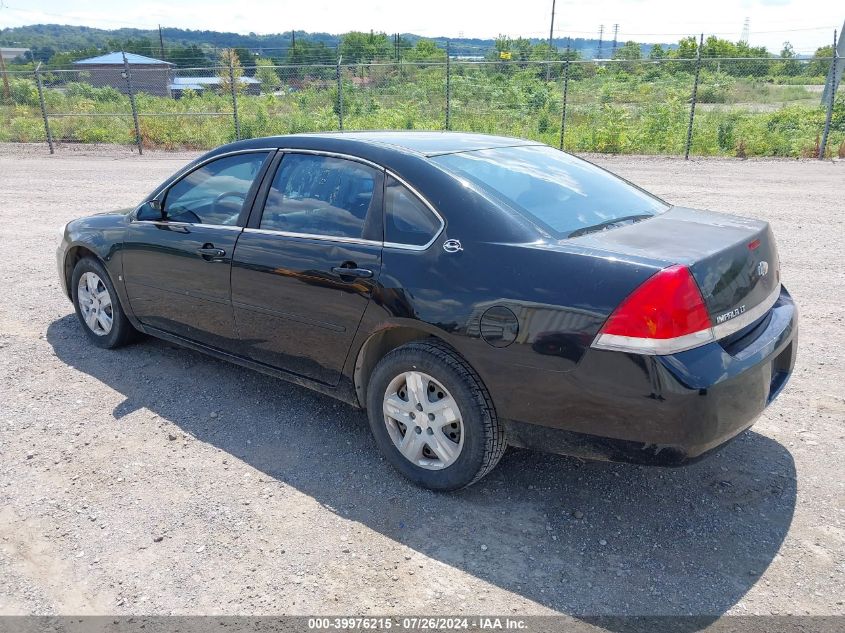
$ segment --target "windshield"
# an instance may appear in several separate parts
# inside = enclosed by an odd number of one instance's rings
[[[537,224],[558,239],[585,233],[592,229],[599,230],[626,222],[634,222],[663,212],[669,207],[666,203],[598,167],[547,146],[519,146],[471,151],[435,156],[432,160],[455,175],[467,179]]]

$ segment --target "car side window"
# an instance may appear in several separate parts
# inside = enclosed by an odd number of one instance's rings
[[[334,237],[380,239],[381,235],[374,235],[374,223],[380,224],[380,191],[382,180],[381,172],[369,166],[350,160],[327,156],[291,153],[284,156],[271,184],[259,225],[261,229]]]
[[[385,200],[384,204],[385,214],[385,242],[416,246],[422,246],[428,243],[437,233],[441,226],[441,222],[429,208],[413,193],[405,186],[395,178],[388,176],[385,185]]]
[[[267,155],[263,152],[236,154],[215,160],[193,171],[170,187],[164,200],[164,218],[169,221],[216,225],[236,225],[247,195]]]

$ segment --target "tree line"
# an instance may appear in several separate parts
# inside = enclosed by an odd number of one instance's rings
[[[10,65],[26,68],[42,61],[48,68],[68,68],[74,61],[118,50],[163,59],[185,69],[219,64],[222,42],[238,41],[248,45],[225,46],[223,50],[232,50],[239,65],[245,68],[287,65],[334,64],[340,58],[346,64],[395,61],[412,62],[438,62],[446,59],[444,38],[428,39],[413,35],[391,35],[381,32],[351,32],[336,36],[323,33],[288,32],[284,34],[262,36],[163,28],[161,38],[137,29],[121,29],[114,31],[55,25],[35,25],[0,31],[0,46],[30,46],[29,55],[13,61]],[[587,47],[593,40],[578,39],[577,46],[559,46],[559,39],[550,47],[547,41],[501,35],[491,42],[482,40],[461,40],[449,50],[453,57],[479,59],[501,62],[502,69],[539,61],[585,61],[601,53],[601,58],[627,62],[619,67],[631,71],[640,61],[693,60],[699,55],[699,41],[693,36],[682,38],[675,44],[658,44],[648,45],[633,41],[622,42],[615,46],[605,41],[601,51]],[[824,75],[833,50],[831,45],[818,48],[809,63],[803,63],[788,41],[776,56],[765,47],[709,36],[701,48],[701,58],[739,60],[755,58],[778,58],[778,65],[771,74],[787,76],[803,74]],[[725,63],[719,70],[742,75],[742,63]],[[466,42],[480,42],[471,46]]]

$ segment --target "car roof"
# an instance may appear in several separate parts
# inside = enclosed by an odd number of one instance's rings
[[[340,145],[354,146],[360,150],[364,146],[410,152],[428,157],[445,154],[503,147],[538,145],[538,142],[509,137],[459,132],[433,131],[358,131],[354,132],[330,132],[275,136],[262,139],[252,139],[251,145],[258,141],[277,146],[296,148],[306,146],[313,147],[322,140],[327,144],[326,149],[336,149]],[[235,146],[248,143],[243,141],[227,147],[235,150]]]
[[[536,141],[500,136],[459,132],[435,131],[364,131],[358,132],[319,134],[313,134],[316,136],[349,138],[369,143],[393,146],[430,156],[456,152],[525,145],[537,145]]]

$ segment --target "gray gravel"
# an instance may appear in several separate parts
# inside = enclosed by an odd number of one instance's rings
[[[323,396],[153,339],[111,353],[88,345],[57,282],[54,257],[58,226],[79,215],[131,205],[194,155],[154,153],[139,157],[124,148],[64,148],[51,158],[42,146],[1,145],[0,150],[0,289],[0,614],[405,614],[410,613],[583,614],[845,614],[841,593],[845,582],[845,407],[843,353],[845,163],[601,157],[597,161],[675,203],[735,212],[770,220],[779,240],[783,278],[802,310],[801,345],[793,382],[751,430],[707,461],[677,471],[597,463],[510,449],[496,470],[476,487],[449,496],[414,489],[385,465],[369,437],[364,414]]]

